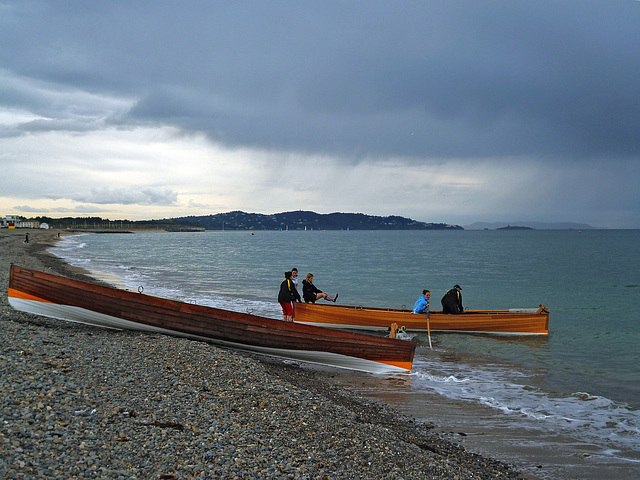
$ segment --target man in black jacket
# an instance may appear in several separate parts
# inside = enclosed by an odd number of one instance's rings
[[[285,274],[285,278],[281,283],[278,297],[278,301],[282,307],[283,315],[283,320],[289,322],[293,322],[293,302],[301,302],[301,298],[292,280],[292,272],[288,270]]]
[[[460,285],[456,284],[453,289],[447,291],[441,300],[442,305],[444,314],[458,314],[463,312],[462,298],[461,289]]]

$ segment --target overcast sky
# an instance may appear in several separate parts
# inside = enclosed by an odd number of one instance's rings
[[[614,228],[640,228],[640,2],[631,0],[377,1],[61,1],[0,0],[0,215],[89,216],[133,220],[209,214],[238,210],[267,214],[295,210],[405,216],[422,221],[465,225],[477,221],[569,221]]]

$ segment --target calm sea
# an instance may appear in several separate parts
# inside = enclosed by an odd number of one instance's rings
[[[432,334],[433,351],[422,336],[412,374],[382,377],[352,372],[331,372],[332,379],[376,399],[390,403],[406,414],[442,425],[455,426],[452,432],[442,431],[470,450],[490,455],[544,478],[640,478],[640,231],[635,230],[535,231],[319,231],[96,234],[67,237],[51,251],[74,265],[89,269],[100,277],[135,290],[141,285],[146,293],[281,319],[276,297],[284,271],[297,266],[302,280],[307,272],[314,273],[314,283],[322,290],[340,294],[338,303],[390,307],[412,306],[424,287],[432,291],[432,309],[438,308],[441,295],[455,284],[461,284],[465,308],[481,309],[547,306],[551,312],[549,337],[499,337],[457,334]]]

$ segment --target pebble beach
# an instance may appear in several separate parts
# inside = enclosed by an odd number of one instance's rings
[[[155,334],[103,329],[16,312],[8,304],[6,296],[10,263],[96,282],[45,251],[57,238],[57,231],[29,230],[29,243],[24,242],[26,230],[0,230],[0,315],[2,340],[0,347],[0,479],[436,479],[531,479],[515,467],[472,453],[436,432],[434,426],[402,415],[386,405],[370,401],[329,382],[308,366],[219,348],[211,344]]]

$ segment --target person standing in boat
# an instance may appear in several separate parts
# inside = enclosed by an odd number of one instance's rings
[[[302,283],[303,287],[303,297],[306,303],[315,303],[315,301],[324,298],[325,300],[334,302],[338,299],[338,294],[331,296],[323,292],[316,287],[313,283],[313,274],[308,273]]]
[[[425,289],[422,294],[415,303],[412,312],[414,314],[422,314],[426,313],[429,306],[430,291]]]
[[[462,297],[460,285],[456,284],[453,289],[447,291],[441,300],[442,305],[444,314],[461,314],[464,310],[462,303]]]
[[[293,267],[291,271],[292,273],[291,281],[292,281],[297,292],[298,284],[298,272],[297,268]]]
[[[301,303],[301,298],[291,279],[293,274],[290,270],[284,273],[285,278],[281,283],[278,297],[278,301],[282,307],[283,315],[283,320],[289,322],[293,322],[293,302],[297,301]]]

